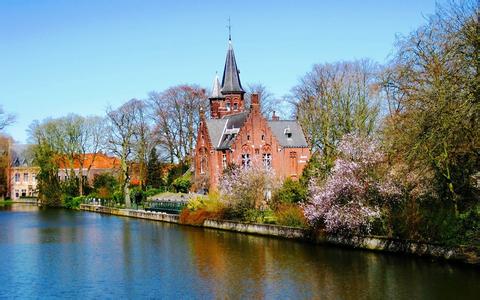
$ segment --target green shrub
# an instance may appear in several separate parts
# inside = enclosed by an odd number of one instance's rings
[[[118,190],[114,192],[112,197],[116,204],[117,203],[124,203],[125,200],[124,195],[122,191],[118,191]]]
[[[142,187],[134,187],[136,188],[132,188],[131,191],[130,196],[132,203],[140,204],[144,201],[146,200],[146,196],[145,192],[140,188]]]
[[[273,206],[276,206],[284,204],[288,204],[299,203],[304,202],[307,196],[307,189],[298,181],[293,180],[289,178],[284,181],[284,182],[280,189],[277,190],[273,197]]]
[[[86,196],[70,197],[72,196],[64,195],[63,199],[64,207],[68,209],[77,209],[81,206],[79,205],[82,204],[86,198]]]
[[[307,223],[304,215],[302,210],[299,206],[295,205],[283,205],[278,208],[276,212],[277,224],[285,226],[296,227],[307,227]]]
[[[111,174],[107,173],[103,173],[105,174],[100,174],[96,176],[95,176],[93,184],[94,192],[94,193],[98,195],[99,198],[106,199],[112,199],[114,193],[116,188],[118,187],[118,182],[116,178]]]
[[[188,193],[189,190],[192,185],[191,179],[189,175],[185,175],[174,180],[172,184],[173,187],[177,193]]]
[[[166,188],[164,187],[160,187],[162,188],[150,188],[146,191],[144,193],[146,197],[151,197],[158,194],[162,193],[166,191]]]

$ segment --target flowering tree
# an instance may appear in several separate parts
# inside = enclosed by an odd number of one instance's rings
[[[263,167],[261,164],[252,163],[252,165],[246,168],[241,168],[235,165],[232,165],[224,171],[222,178],[219,183],[219,189],[226,206],[231,208],[236,211],[241,215],[248,209],[265,209],[268,205],[268,201],[274,191],[279,187],[279,183],[272,169]]]
[[[371,139],[350,134],[343,137],[338,146],[339,157],[335,160],[333,170],[324,182],[312,181],[310,185],[310,200],[304,207],[304,213],[310,224],[323,227],[326,232],[347,234],[354,233],[369,233],[374,220],[381,217],[380,206],[387,201],[398,198],[401,192],[399,188],[393,183],[392,175],[382,171],[382,164],[384,157],[377,143]]]

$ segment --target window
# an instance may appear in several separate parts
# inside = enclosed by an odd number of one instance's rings
[[[32,182],[35,182],[36,180],[36,174],[32,174]]]
[[[26,189],[22,189],[21,192],[21,197],[26,197],[27,196],[27,192]]]
[[[226,107],[227,111],[230,111],[231,110],[231,106],[230,102],[226,102]]]
[[[200,165],[200,174],[205,174],[207,167],[207,159],[205,156],[201,158]]]
[[[247,135],[247,140],[250,140],[250,135]]]
[[[23,180],[24,182],[28,182],[29,180],[29,174],[28,173],[24,173]]]
[[[289,140],[292,136],[292,133],[290,128],[288,127],[284,129],[284,133]]]
[[[15,190],[15,198],[19,198],[19,190]]]
[[[227,168],[227,157],[225,153],[223,154],[222,155],[222,168],[225,169]]]
[[[271,167],[271,164],[272,158],[270,153],[265,153],[267,154],[263,154],[263,164],[265,168],[267,168]]]
[[[297,153],[295,152],[290,152],[290,164],[291,174],[293,175],[297,175]]]
[[[248,154],[242,154],[242,167],[245,168],[249,167],[250,165],[250,155]]]
[[[237,111],[238,109],[238,103],[234,103],[233,107],[234,111]]]
[[[260,149],[255,149],[255,154],[258,155],[260,151],[258,150]]]
[[[19,173],[15,173],[15,181],[16,183],[20,182],[20,174]]]
[[[263,141],[265,137],[262,133],[261,138],[262,142]]]

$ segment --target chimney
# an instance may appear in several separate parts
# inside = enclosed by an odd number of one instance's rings
[[[254,104],[259,105],[259,98],[257,93],[253,93],[251,96],[251,104],[254,105]]]
[[[275,111],[273,111],[272,118],[271,117],[272,121],[279,121],[280,120],[279,116],[277,116]]]
[[[253,93],[252,95],[251,93],[251,104],[250,106],[252,111],[260,112],[259,95],[257,93]]]

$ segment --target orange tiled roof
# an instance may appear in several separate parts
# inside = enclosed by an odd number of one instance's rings
[[[83,158],[84,163],[82,167],[87,168],[91,165],[91,169],[115,169],[120,167],[120,161],[117,157],[112,157],[102,153],[87,153]],[[62,159],[58,159],[60,169],[71,168],[67,159]],[[80,169],[80,162],[81,156],[80,158],[80,154],[77,159],[74,160],[73,165],[73,169]]]

